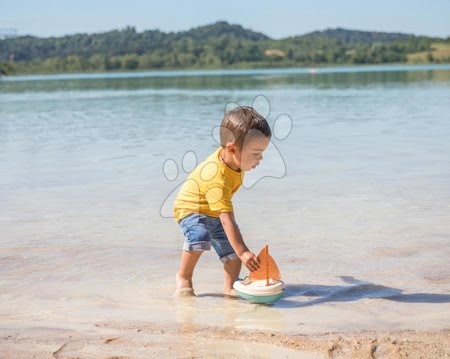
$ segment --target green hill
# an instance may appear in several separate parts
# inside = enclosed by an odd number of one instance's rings
[[[430,55],[437,47],[450,44],[450,39],[433,38],[408,34],[349,30],[340,28],[314,32],[299,36],[276,40],[238,25],[221,21],[213,24],[197,27],[186,31],[166,33],[158,30],[149,30],[138,33],[133,27],[95,34],[79,34],[60,37],[43,38],[24,36],[0,40],[0,71],[11,73],[107,71],[196,68],[265,67],[302,66],[337,64],[361,64],[403,62],[450,62],[450,58],[441,55],[434,57]]]
[[[195,41],[204,42],[211,39],[214,40],[225,36],[235,38],[236,40],[247,41],[259,41],[271,39],[269,37],[261,33],[256,32],[244,28],[240,25],[232,25],[224,21],[220,21],[215,23],[204,26],[197,27],[190,30],[176,33],[174,35],[176,39],[185,38],[190,38]]]
[[[341,28],[335,29],[329,29],[322,31],[315,31],[302,36],[297,36],[300,38],[304,38],[317,39],[326,38],[340,41],[348,45],[370,44],[377,43],[383,43],[413,39],[417,37],[411,34],[376,32],[349,30]]]

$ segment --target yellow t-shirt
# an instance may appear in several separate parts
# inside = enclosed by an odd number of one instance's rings
[[[232,212],[233,210],[231,199],[234,193],[238,190],[242,183],[245,172],[238,172],[233,170],[220,160],[220,156],[222,149],[220,146],[216,151],[207,158],[204,162],[200,163],[188,177],[186,181],[181,188],[175,200],[174,207],[174,216],[177,222],[190,214],[197,213],[217,218],[221,212]]]

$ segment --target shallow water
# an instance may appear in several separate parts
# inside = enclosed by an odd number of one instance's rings
[[[95,321],[110,320],[178,321],[182,323],[305,333],[367,329],[447,329],[450,318],[450,108],[450,66],[402,67],[278,70],[145,74],[45,76],[0,79],[0,317],[1,327],[90,327]],[[193,157],[183,155],[192,150],[199,161],[217,147],[213,134],[229,101],[251,106],[252,102],[264,114],[269,107],[261,95],[266,97],[270,105],[269,122],[276,127],[273,141],[260,168],[248,175],[246,185],[235,196],[236,217],[247,243],[256,253],[267,243],[278,263],[287,286],[285,297],[271,307],[256,305],[239,300],[225,300],[221,295],[221,265],[213,252],[205,254],[198,265],[195,281],[198,298],[182,302],[171,300],[182,240],[181,234],[170,215],[172,192],[187,177],[183,167],[193,167]],[[178,175],[171,181],[174,170],[163,172],[163,163],[172,158],[178,166]]]

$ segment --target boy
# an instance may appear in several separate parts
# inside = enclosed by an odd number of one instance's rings
[[[220,129],[220,138],[221,146],[192,172],[180,190],[174,204],[174,215],[184,234],[185,238],[179,271],[176,275],[176,296],[194,296],[194,292],[192,282],[192,278],[195,267],[203,251],[208,250],[213,246],[224,266],[224,294],[233,295],[233,283],[238,278],[241,268],[241,263],[252,272],[259,268],[257,257],[249,250],[244,241],[235,220],[231,198],[241,185],[245,171],[253,169],[261,162],[263,151],[268,147],[271,136],[270,126],[264,118],[255,110],[251,107],[239,107],[226,113],[222,121]]]

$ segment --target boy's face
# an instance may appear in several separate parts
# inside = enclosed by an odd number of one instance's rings
[[[257,137],[250,140],[244,144],[242,150],[236,149],[235,155],[238,163],[237,164],[241,171],[248,171],[255,168],[259,165],[260,162],[263,158],[262,154],[266,149],[270,143],[270,139],[264,136],[260,136],[262,137]]]

